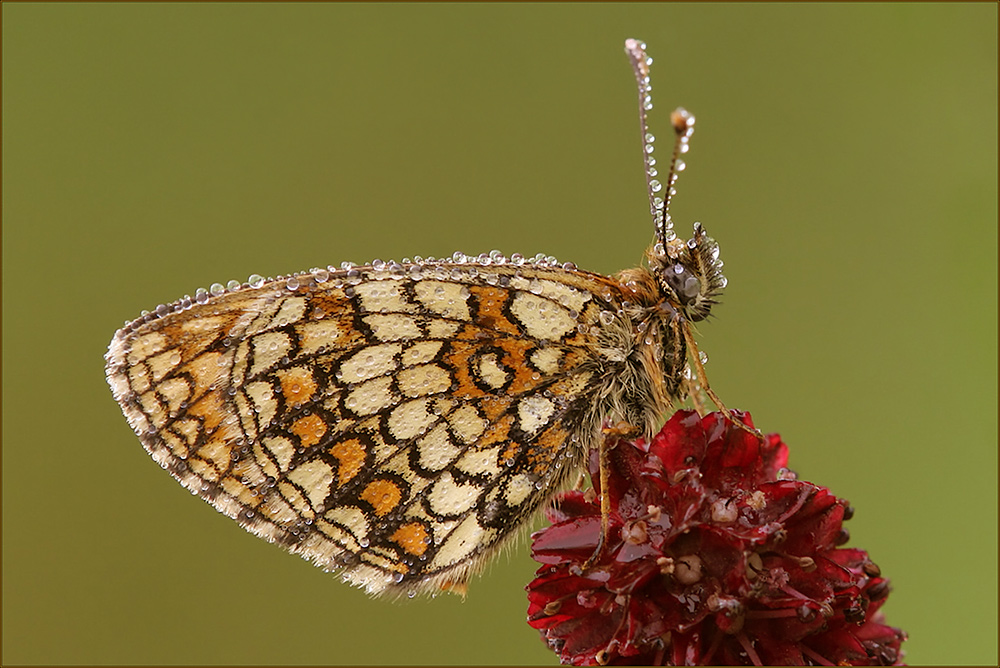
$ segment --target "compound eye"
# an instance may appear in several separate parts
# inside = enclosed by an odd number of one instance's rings
[[[689,270],[681,264],[676,264],[664,270],[663,274],[666,281],[678,297],[682,305],[689,305],[695,301],[701,292],[701,284],[698,278]]]

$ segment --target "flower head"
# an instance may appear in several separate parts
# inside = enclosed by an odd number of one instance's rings
[[[678,411],[650,443],[608,435],[610,520],[607,544],[591,564],[601,533],[600,489],[562,493],[548,515],[553,525],[533,534],[532,555],[542,565],[529,587],[529,622],[567,664],[891,665],[899,662],[905,633],[883,624],[880,609],[889,592],[888,582],[863,550],[841,548],[849,536],[841,525],[853,510],[823,487],[800,481],[786,468],[788,449],[776,433],[761,439],[729,422],[720,412],[701,417],[693,411]],[[597,452],[590,453],[590,474],[599,488]],[[750,426],[749,414],[735,413]]]

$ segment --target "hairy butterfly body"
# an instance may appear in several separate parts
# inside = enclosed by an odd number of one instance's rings
[[[705,318],[724,284],[717,247],[697,223],[689,241],[675,239],[659,190],[645,117],[649,107],[648,59],[642,45],[630,39],[625,44],[637,78],[651,208],[658,233],[644,265],[607,278],[540,256],[530,260],[498,253],[330,268],[199,292],[135,320],[117,332],[106,355],[108,381],[129,422],[152,457],[186,487],[249,530],[374,593],[408,594],[457,588],[581,467],[588,449],[601,447],[601,422],[625,423],[651,437],[665,413],[688,392],[687,356],[710,396],[688,323]],[[669,194],[694,121],[680,109],[671,117],[678,138],[667,180]]]

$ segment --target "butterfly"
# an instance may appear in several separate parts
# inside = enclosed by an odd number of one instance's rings
[[[628,39],[625,47],[637,81],[646,176],[655,236],[644,265],[608,278],[541,255],[530,259],[498,253],[343,265],[266,280],[254,275],[244,284],[216,285],[130,321],[114,335],[106,355],[107,380],[128,421],[153,459],[187,488],[250,531],[375,594],[405,595],[463,589],[468,578],[580,469],[588,449],[600,447],[603,422],[617,423],[651,437],[665,414],[697,385],[722,407],[706,381],[690,324],[706,318],[726,283],[716,244],[697,222],[690,240],[679,240],[673,232],[668,205],[695,120],[680,108],[671,117],[676,136],[663,199],[647,123],[650,60],[642,43]]]

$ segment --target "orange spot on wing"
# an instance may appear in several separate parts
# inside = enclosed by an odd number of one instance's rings
[[[313,414],[299,419],[291,425],[290,431],[299,437],[302,447],[310,447],[318,443],[327,430],[327,426],[321,418]]]
[[[206,432],[214,431],[221,423],[224,418],[228,416],[229,411],[225,406],[220,396],[216,391],[205,395],[188,409],[188,415],[199,416],[203,418],[202,429]]]
[[[497,422],[492,422],[492,417],[487,417],[491,422],[486,430],[477,441],[477,448],[486,448],[500,442],[506,442],[508,439],[508,432],[514,421],[513,415],[503,415]]]
[[[567,431],[561,428],[553,426],[543,432],[536,440],[528,451],[527,462],[537,474],[543,475],[550,470],[557,457],[566,447],[569,435]]]
[[[402,496],[401,491],[397,485],[390,481],[386,480],[374,480],[368,484],[360,496],[361,499],[371,504],[376,515],[383,516],[393,510],[398,504]]]
[[[318,388],[312,373],[307,368],[295,367],[290,369],[279,371],[278,375],[280,380],[282,394],[286,403],[291,406],[301,405],[310,399]]]
[[[417,522],[412,522],[407,524],[402,525],[390,536],[390,540],[396,543],[405,551],[414,556],[421,556],[426,551],[430,541],[428,531],[424,524]]]
[[[329,452],[339,461],[338,478],[339,485],[343,485],[354,477],[361,469],[365,462],[366,448],[358,439],[351,439],[336,444],[329,448]]]

